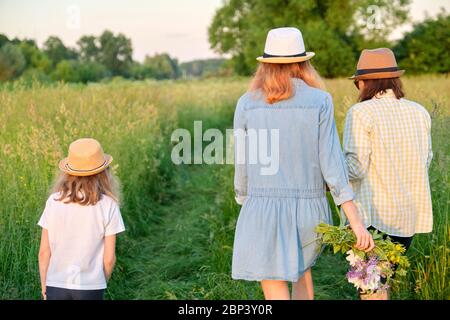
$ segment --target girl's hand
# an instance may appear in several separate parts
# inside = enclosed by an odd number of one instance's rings
[[[46,292],[43,290],[42,293],[43,300],[47,300]]]
[[[365,227],[363,224],[358,222],[353,224],[351,222],[350,225],[356,237],[356,242],[355,247],[360,250],[367,252],[371,251],[375,246],[374,241],[371,234],[370,233]]]

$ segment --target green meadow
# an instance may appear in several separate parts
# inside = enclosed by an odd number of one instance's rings
[[[77,85],[58,84],[52,85],[27,84],[22,82],[6,83],[0,89],[0,299],[40,299],[40,290],[37,257],[41,229],[36,226],[57,171],[57,163],[66,154],[69,143],[80,137],[94,137],[101,142],[105,151],[114,156],[113,169],[120,180],[122,188],[122,213],[128,230],[118,236],[117,264],[105,296],[110,299],[263,299],[258,283],[232,280],[230,274],[234,229],[239,210],[234,201],[233,186],[233,165],[174,165],[170,157],[173,144],[169,138],[176,127],[192,130],[194,120],[203,120],[203,131],[208,128],[231,129],[235,103],[247,87],[249,78],[224,78],[186,81],[120,81],[99,84]],[[417,235],[408,254],[411,264],[408,275],[393,293],[393,299],[450,299],[448,261],[450,187],[450,77],[429,76],[403,78],[407,97],[424,105],[431,113],[434,157],[430,170],[434,215],[433,233]],[[317,299],[358,299],[355,291],[345,278],[347,264],[344,258],[326,250],[313,269]],[[327,86],[334,99],[336,122],[341,133],[346,110],[355,102],[357,92],[350,80],[336,79],[327,81]]]

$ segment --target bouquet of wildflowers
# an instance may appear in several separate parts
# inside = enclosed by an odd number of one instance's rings
[[[394,282],[393,275],[402,276],[406,275],[406,270],[409,266],[409,262],[406,256],[404,255],[405,249],[402,245],[393,243],[390,238],[383,239],[383,235],[377,231],[371,231],[372,236],[376,245],[374,249],[367,253],[353,247],[357,239],[349,226],[334,226],[322,223],[317,226],[316,230],[321,236],[321,240],[323,244],[332,246],[334,254],[340,252],[347,255],[346,258],[350,265],[350,269],[347,274],[348,281],[354,285],[359,290],[361,294],[372,294],[383,290],[387,290]]]

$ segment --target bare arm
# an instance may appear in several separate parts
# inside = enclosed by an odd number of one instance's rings
[[[371,235],[367,230],[364,225],[356,207],[353,201],[347,201],[342,204],[342,208],[349,221],[351,227],[356,237],[357,241],[355,247],[361,250],[365,250],[367,252],[371,251],[375,246],[373,239]]]
[[[38,261],[39,259],[39,268],[41,283],[41,287],[43,299],[46,300],[46,280],[47,272],[51,256],[51,252],[49,242],[48,234],[48,230],[44,228],[42,229],[41,238]]]
[[[110,235],[105,237],[104,244],[104,257],[103,261],[104,265],[104,269],[105,277],[107,281],[109,280],[112,274],[115,264],[116,260],[115,251],[116,235],[114,234],[115,235]]]
[[[320,167],[324,178],[336,205],[341,206],[345,213],[350,223],[350,225],[356,237],[356,242],[355,247],[361,250],[370,251],[373,247],[373,240],[370,234],[365,227],[356,207],[353,201],[354,195],[353,191],[350,185],[344,158],[342,153],[337,131],[334,118],[334,108],[331,96],[328,96],[325,104],[320,112],[319,131],[319,155]]]

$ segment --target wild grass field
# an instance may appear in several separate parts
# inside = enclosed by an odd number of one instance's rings
[[[59,160],[66,154],[69,143],[80,137],[95,137],[114,158],[113,168],[122,183],[122,213],[128,230],[118,237],[118,262],[107,292],[108,299],[258,299],[263,297],[258,283],[231,280],[230,273],[234,230],[239,208],[234,202],[232,182],[233,170],[232,165],[173,165],[170,158],[171,147],[170,136],[175,128],[192,129],[194,120],[202,120],[204,131],[209,127],[224,130],[231,127],[236,100],[246,90],[248,78],[167,82],[114,82],[107,84],[40,86],[17,83],[0,86],[0,299],[40,299],[40,289],[37,260],[40,230],[36,224],[43,209]],[[407,97],[424,105],[431,113],[433,120],[433,144],[434,158],[430,171],[434,213],[434,229],[432,234],[417,235],[408,254],[412,264],[408,276],[394,293],[395,299],[449,299],[448,259],[450,188],[450,79],[442,76],[425,76],[404,78]],[[313,271],[317,299],[356,299],[356,293],[344,278],[347,267],[345,259],[325,251]],[[337,125],[341,133],[346,110],[356,99],[356,90],[350,81],[342,79],[326,81],[334,100]]]

